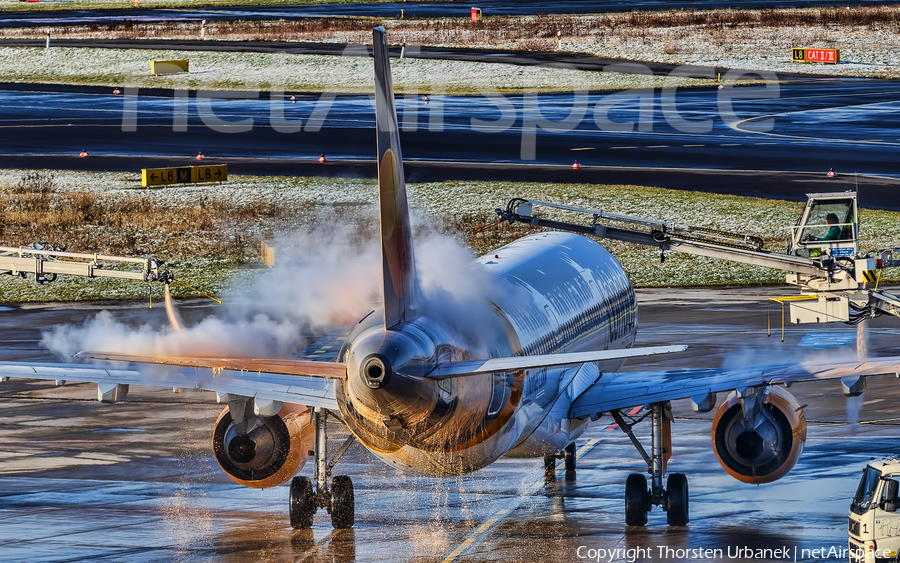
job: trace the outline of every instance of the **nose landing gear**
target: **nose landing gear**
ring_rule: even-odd
[[[337,476],[332,479],[331,488],[328,487],[328,479],[334,466],[352,445],[355,439],[352,435],[343,443],[330,462],[327,458],[327,442],[326,425],[327,411],[317,407],[314,412],[315,437],[313,454],[316,482],[315,491],[310,478],[303,476],[295,476],[290,483],[289,506],[290,524],[295,529],[311,529],[315,512],[320,508],[324,508],[330,513],[333,527],[337,529],[347,529],[352,527],[355,521],[355,501],[352,480],[347,476]]]

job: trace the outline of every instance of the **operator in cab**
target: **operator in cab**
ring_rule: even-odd
[[[836,213],[828,213],[825,219],[826,225],[830,225],[830,227],[826,234],[822,237],[816,237],[811,234],[806,235],[805,241],[827,241],[838,240],[842,238],[842,230],[838,223],[840,222]]]

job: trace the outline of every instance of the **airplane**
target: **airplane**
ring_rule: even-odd
[[[379,208],[383,306],[362,313],[333,362],[272,358],[144,356],[106,351],[79,352],[79,359],[173,366],[165,369],[126,369],[78,364],[0,364],[0,377],[97,382],[100,402],[123,400],[132,385],[214,390],[225,407],[213,425],[213,453],[225,473],[242,486],[268,488],[289,482],[289,517],[292,528],[310,528],[318,508],[326,509],[335,528],[353,527],[356,508],[351,478],[332,474],[336,464],[355,440],[382,460],[402,470],[438,477],[458,476],[482,469],[502,457],[542,457],[548,470],[562,457],[567,470],[575,471],[575,442],[592,422],[608,413],[629,437],[647,465],[647,473],[630,473],[625,482],[625,525],[646,526],[652,506],[661,507],[670,526],[689,524],[689,485],[684,473],[665,474],[672,450],[670,401],[688,398],[697,411],[717,410],[712,423],[712,449],[726,472],[744,483],[768,483],[785,475],[799,459],[807,436],[804,410],[784,387],[799,381],[841,378],[843,383],[864,381],[864,376],[900,373],[900,357],[723,369],[685,369],[635,372],[619,371],[627,358],[684,351],[685,345],[634,348],[638,324],[636,294],[623,268],[603,246],[581,235],[558,232],[531,234],[477,259],[474,264],[501,290],[462,317],[422,298],[419,286],[385,29],[373,29]],[[329,458],[325,422],[332,417],[348,427],[351,437]],[[633,426],[649,417],[651,429],[649,453],[633,431]],[[626,420],[626,412],[646,404],[646,416]],[[313,479],[298,474],[312,455]],[[717,407],[717,393],[729,393]],[[855,382],[848,394],[860,392]]]

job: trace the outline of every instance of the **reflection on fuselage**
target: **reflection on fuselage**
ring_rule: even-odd
[[[442,362],[512,356],[623,348],[632,346],[637,326],[634,290],[618,262],[600,245],[584,237],[561,233],[545,233],[525,237],[477,260],[503,288],[503,297],[483,304],[491,314],[472,320],[480,325],[469,330],[454,323],[422,315],[385,332],[380,311],[363,319],[346,341],[340,359],[348,363],[348,380],[335,388],[343,419],[360,441],[382,459],[395,466],[429,475],[458,475],[481,469],[503,455],[539,456],[558,451],[583,433],[587,419],[568,420],[568,407],[578,392],[596,381],[603,371],[617,370],[623,361],[491,373],[436,380],[422,377]],[[361,375],[362,363],[376,354],[390,370],[381,387],[372,389]]]

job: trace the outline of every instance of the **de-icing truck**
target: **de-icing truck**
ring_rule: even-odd
[[[900,457],[889,457],[870,461],[864,469],[855,495],[851,503],[848,520],[849,542],[849,563],[876,563],[897,561],[900,550],[900,512],[898,512],[898,489],[900,489]]]

